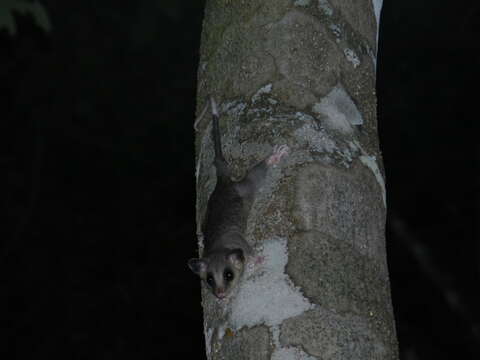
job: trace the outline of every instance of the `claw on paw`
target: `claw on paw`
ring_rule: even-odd
[[[279,163],[282,157],[288,154],[289,149],[287,145],[283,144],[284,145],[275,145],[273,151],[271,155],[267,160],[267,164],[270,165],[274,165]]]

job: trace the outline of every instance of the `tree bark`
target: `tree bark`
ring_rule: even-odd
[[[366,0],[207,0],[202,38],[198,94],[199,111],[203,108],[208,95],[212,94],[220,105],[223,148],[226,158],[239,176],[253,164],[265,158],[276,144],[288,144],[291,153],[270,174],[250,213],[246,238],[264,260],[261,265],[247,270],[238,289],[226,300],[218,301],[204,288],[202,292],[207,359],[323,359],[398,359],[397,347],[390,295],[384,236],[386,209],[385,186],[378,141],[376,118],[375,72],[378,20],[381,2]],[[215,185],[215,174],[209,121],[202,121],[197,134],[197,223],[201,224],[209,196]]]

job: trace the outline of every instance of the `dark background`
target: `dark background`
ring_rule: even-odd
[[[199,282],[188,269],[185,261],[196,254],[193,129],[196,75],[204,1],[79,1],[43,0],[53,30],[46,33],[29,12],[14,12],[16,28],[12,34],[0,27],[0,205],[2,210],[0,280],[0,321],[9,334],[0,338],[1,359],[157,359],[204,358]],[[416,0],[384,1],[378,63],[379,130],[387,177],[389,214],[387,240],[394,309],[402,359],[480,359],[479,295],[480,273],[480,248],[478,239],[479,163],[478,89],[480,4],[476,1]]]

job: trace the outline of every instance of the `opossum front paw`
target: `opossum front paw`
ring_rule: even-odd
[[[248,262],[247,265],[249,273],[251,274],[259,270],[265,262],[265,257],[262,255],[252,255],[252,256]]]
[[[267,160],[267,165],[273,165],[278,164],[283,156],[287,155],[289,150],[288,146],[286,144],[282,145],[278,145],[274,146],[273,152]]]
[[[255,256],[254,263],[255,266],[261,265],[265,261],[265,257],[263,256]]]

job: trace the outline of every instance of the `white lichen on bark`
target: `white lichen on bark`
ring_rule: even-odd
[[[288,262],[287,240],[283,238],[275,238],[265,241],[261,254],[264,259],[262,264],[248,276],[236,295],[231,302],[230,321],[234,329],[239,330],[244,327],[253,327],[259,325],[278,326],[285,320],[291,317],[299,315],[312,307],[311,303],[303,297],[299,289],[295,287],[285,272],[285,268]]]

